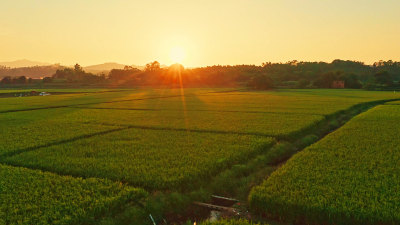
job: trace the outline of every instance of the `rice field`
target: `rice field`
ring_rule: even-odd
[[[90,221],[93,218],[100,215],[106,211],[111,210],[117,204],[121,204],[128,200],[134,200],[139,201],[147,195],[145,191],[117,183],[108,180],[91,178],[89,179],[75,178],[68,176],[60,176],[52,173],[44,172],[22,168],[0,165],[0,224],[36,224],[40,225],[49,224],[78,224]]]
[[[400,187],[400,170],[398,166],[400,161],[400,141],[399,137],[400,127],[397,123],[400,119],[400,105],[382,105],[375,108],[354,118],[342,128],[324,138],[320,141],[297,154],[281,168],[275,172],[262,185],[255,188],[249,197],[251,205],[257,212],[269,214],[291,223],[297,223],[304,222],[308,224],[400,224],[400,196],[398,191]]]
[[[399,98],[397,94],[390,92],[374,92],[347,90],[282,90],[263,92],[256,92],[228,89],[163,89],[85,90],[79,89],[59,90],[62,94],[49,96],[9,97],[0,98],[0,167],[9,174],[0,177],[0,188],[3,183],[10,185],[13,179],[26,172],[28,177],[42,176],[51,178],[33,178],[21,179],[15,184],[21,186],[30,183],[29,179],[37,180],[39,188],[54,179],[53,186],[41,189],[40,195],[49,195],[49,200],[54,206],[48,211],[43,209],[44,218],[25,213],[16,213],[6,221],[27,221],[31,223],[50,217],[55,220],[62,220],[64,215],[77,223],[84,223],[82,218],[92,218],[99,208],[103,208],[107,205],[123,204],[117,199],[125,199],[131,202],[139,201],[134,195],[128,194],[126,198],[122,196],[130,190],[140,193],[142,188],[149,192],[166,191],[188,192],[195,190],[198,185],[204,185],[220,172],[228,170],[234,165],[248,161],[258,155],[266,153],[277,143],[313,127],[333,115],[362,103]],[[14,191],[10,188],[0,189],[0,195],[12,197],[23,194],[32,195],[31,202],[38,198],[36,187],[28,188],[25,194],[22,190]],[[74,199],[68,190],[88,193],[88,200]],[[92,191],[98,200],[93,205],[89,204]],[[94,183],[89,191],[80,186],[88,183]],[[67,181],[73,183],[74,187],[60,184]],[[64,205],[71,205],[70,211],[62,209]],[[11,207],[0,200],[0,207]],[[111,187],[109,192],[102,189],[104,185]],[[29,210],[20,205],[20,210]],[[61,198],[66,202],[62,202],[55,200]]]
[[[9,164],[54,171],[61,174],[71,174],[76,176],[108,178],[117,181],[127,182],[135,186],[145,187],[152,190],[159,190],[166,189],[173,190],[180,187],[194,187],[224,168],[235,163],[239,162],[268,149],[274,142],[273,138],[269,138],[247,135],[237,135],[197,133],[182,131],[167,131],[132,129],[126,129],[121,131],[78,140],[60,145],[40,148],[15,155],[2,160]]]

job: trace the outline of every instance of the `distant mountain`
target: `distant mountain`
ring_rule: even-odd
[[[12,68],[4,67],[5,68],[0,67],[0,78],[7,76],[15,77],[20,76],[25,76],[31,78],[42,78],[48,76],[52,76],[58,69],[62,69],[66,68],[57,64],[53,64],[55,65],[41,66],[21,67],[16,68]]]
[[[0,62],[0,67],[4,66],[13,69],[18,68],[33,67],[37,66],[41,67],[44,66],[61,67],[63,67],[58,64],[53,64],[41,62],[32,61],[25,59],[21,59],[23,60],[19,60],[7,62]],[[112,62],[108,62],[108,63],[99,64],[95,65],[91,65],[82,68],[87,72],[96,73],[108,73],[110,70],[115,69],[123,69],[126,65]],[[144,69],[144,66],[141,66],[131,65],[132,67],[140,69]],[[69,67],[74,67],[72,66],[66,66]]]
[[[122,69],[127,65],[111,62],[107,63],[105,63],[101,64],[88,66],[82,68],[87,72],[95,73],[99,73],[103,72],[106,73],[113,69]],[[137,66],[133,65],[131,66],[140,69],[144,68],[141,66]]]
[[[0,66],[4,66],[12,68],[26,67],[41,66],[45,66],[52,65],[49,63],[37,62],[28,60],[26,59],[21,59],[23,60],[19,60],[8,62],[0,62]]]
[[[107,63],[105,63],[101,64],[88,66],[82,68],[87,72],[98,72],[109,71],[113,69],[122,69],[126,66],[125,65],[111,62]]]

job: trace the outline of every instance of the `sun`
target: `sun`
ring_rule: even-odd
[[[183,48],[179,46],[173,46],[175,47],[171,48],[170,53],[170,57],[174,64],[175,63],[182,63],[182,62],[185,58],[186,55],[185,52],[184,48]]]

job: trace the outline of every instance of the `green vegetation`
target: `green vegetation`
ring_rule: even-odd
[[[38,92],[53,92],[60,93],[58,92],[65,93],[93,93],[110,92],[129,91],[133,91],[130,89],[114,89],[94,88],[78,88],[80,89],[73,88],[75,89],[67,88],[41,88],[37,88],[27,87],[29,88],[19,89],[12,88],[8,89],[0,89],[0,93],[19,93],[35,91]]]
[[[239,220],[222,220],[215,222],[204,222],[200,224],[202,225],[257,225],[260,223],[256,223],[250,222],[246,220],[242,219],[237,219]]]
[[[0,162],[13,166],[25,167],[36,173],[42,170],[56,173],[63,178],[73,179],[92,178],[101,183],[114,181],[148,190],[152,194],[137,207],[135,198],[121,198],[125,201],[115,201],[115,209],[105,210],[110,213],[85,214],[75,223],[97,224],[148,224],[150,212],[157,222],[183,214],[191,207],[191,202],[195,200],[206,201],[212,193],[246,200],[249,190],[274,171],[278,165],[299,150],[314,142],[326,132],[339,126],[362,110],[387,100],[400,98],[398,93],[349,90],[286,90],[263,92],[227,89],[193,89],[86,90],[82,89],[68,89],[60,95],[0,98],[0,128],[3,132],[0,136]],[[62,215],[70,216],[75,214],[63,210]]]
[[[74,122],[84,121],[90,124],[117,125],[120,126],[131,126],[148,129],[183,130],[197,131],[215,133],[251,134],[265,136],[281,136],[288,135],[301,129],[311,126],[315,123],[322,120],[325,117],[318,115],[312,115],[302,114],[301,117],[296,114],[289,114],[285,115],[275,114],[253,113],[227,112],[176,111],[162,111],[140,110],[120,110],[108,109],[104,110],[94,109],[81,109],[70,115],[70,120]]]
[[[161,100],[166,98],[179,97],[181,94],[179,89],[171,89],[167,90],[163,89],[146,89],[120,90],[98,91],[91,92],[86,89],[76,89],[75,93],[73,93],[73,89],[67,89],[66,93],[60,95],[40,96],[18,97],[14,97],[0,98],[0,113],[4,112],[39,109],[44,109],[48,108],[89,105],[91,104],[120,102],[139,101],[154,99],[159,99]],[[211,89],[189,89],[185,91],[186,95],[204,94],[215,91]],[[64,89],[59,89],[59,92],[63,92]],[[49,91],[56,89],[45,89]]]
[[[1,104],[0,112],[4,112],[16,110],[24,110],[57,107],[63,107],[71,105],[84,104],[103,102],[108,101],[112,101],[117,99],[121,100],[121,98],[128,96],[130,93],[131,95],[137,92],[133,91],[127,92],[120,91],[122,92],[111,92],[89,93],[84,93],[78,94],[74,93],[59,95],[41,96],[19,97],[0,98],[0,106]]]
[[[381,92],[322,90],[297,90],[295,91],[269,92],[242,92],[214,93],[191,95],[187,95],[183,101],[180,97],[157,99],[150,99],[143,101],[132,101],[96,104],[85,105],[77,107],[88,109],[80,111],[78,118],[82,118],[90,114],[88,121],[95,123],[100,120],[103,124],[124,125],[129,125],[143,127],[153,127],[171,129],[183,129],[221,132],[255,134],[269,136],[286,137],[298,134],[303,130],[312,127],[329,115],[340,112],[360,103],[398,97],[392,92]],[[102,110],[88,110],[92,108]]]
[[[398,163],[400,159],[399,142],[398,136],[400,129],[397,123],[400,119],[400,106],[383,105],[373,109],[356,117],[343,127],[293,157],[281,168],[275,172],[262,185],[255,188],[249,197],[252,208],[259,213],[293,223],[322,224],[400,224],[400,196],[398,191],[400,187]]]
[[[384,105],[400,105],[400,101],[390,101],[392,102],[388,102]]]
[[[105,180],[75,178],[67,176],[61,176],[50,173],[43,172],[26,169],[0,165],[0,224],[77,224],[86,223],[105,213],[109,213],[120,204],[130,201],[139,203],[147,194],[144,190],[132,188],[118,183]]]
[[[0,136],[0,156],[18,153],[19,152],[33,150],[37,147],[63,143],[63,141],[73,140],[74,139],[110,131],[117,129],[119,128],[115,126],[108,126],[93,124],[88,124],[81,120],[81,123],[77,123],[70,120],[68,115],[76,109],[63,108],[63,109],[38,110],[9,113],[0,113],[0,128],[3,132]]]
[[[106,103],[86,105],[78,107],[129,109],[141,109],[168,110],[183,111],[185,108],[187,111],[214,112],[240,112],[290,114],[299,114],[328,115],[348,108],[356,104],[360,103],[393,98],[398,98],[400,93],[388,92],[378,92],[354,90],[304,90],[298,89],[263,92],[237,91],[232,91],[224,93],[200,91],[196,92],[185,90],[184,104],[180,96],[172,98],[161,98],[147,99],[143,101],[130,101]],[[159,92],[160,97],[167,96],[180,93],[165,93]],[[137,99],[138,97],[148,93],[143,91],[137,94]],[[270,115],[266,114],[267,118]]]
[[[168,87],[211,87],[222,87],[245,86],[257,90],[266,90],[274,87],[293,88],[344,88],[358,89],[363,88],[369,90],[388,90],[399,89],[400,71],[400,63],[392,60],[375,62],[371,65],[367,65],[362,62],[336,59],[329,63],[323,62],[307,62],[294,60],[284,63],[276,63],[266,62],[261,65],[212,66],[197,68],[185,68],[179,64],[174,64],[168,67],[161,67],[160,63],[156,61],[149,63],[141,70],[128,65],[121,69],[113,69],[109,71],[96,71],[100,74],[86,73],[78,63],[74,67],[50,66],[15,68],[0,67],[0,87],[22,87],[26,86],[49,87],[86,87],[90,86],[115,87],[161,86]],[[43,79],[31,79],[45,76]]]
[[[101,177],[128,182],[133,185],[153,189],[174,189],[178,187],[194,187],[214,175],[219,171],[236,162],[248,160],[251,156],[266,150],[273,144],[273,139],[246,135],[209,134],[205,133],[195,133],[183,131],[165,131],[134,129],[127,129],[118,132],[82,139],[65,144],[36,149],[1,160],[10,164],[50,170],[62,174],[70,174],[87,177]]]

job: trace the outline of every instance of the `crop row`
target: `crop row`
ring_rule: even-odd
[[[283,136],[299,130],[321,121],[325,117],[318,115],[304,115],[288,114],[284,115],[276,114],[262,114],[229,112],[212,112],[190,111],[159,111],[125,110],[119,110],[109,109],[105,110],[95,109],[80,109],[68,115],[69,119],[74,122],[84,121],[88,123],[124,126],[133,126],[149,128],[178,129],[197,130],[207,132],[235,133],[248,134],[252,134],[268,136]]]
[[[193,108],[207,108],[211,110],[218,107],[214,105],[208,106],[207,99],[216,103],[222,107],[229,108],[231,100],[243,105],[241,111],[249,104],[266,108],[281,109],[288,107],[285,113],[263,113],[181,110],[177,107],[182,105],[182,98],[170,98],[146,100],[135,102],[159,103],[163,108],[176,107],[176,110],[157,110],[151,111],[141,110],[61,108],[7,113],[0,114],[0,128],[5,131],[0,135],[0,154],[3,162],[35,168],[40,168],[61,173],[89,177],[104,177],[128,182],[142,187],[157,188],[173,188],[190,186],[197,180],[189,178],[198,176],[200,180],[204,180],[229,165],[252,156],[262,149],[267,149],[275,140],[264,136],[283,136],[311,126],[325,117],[313,114],[315,106],[307,101],[314,99],[322,104],[332,105],[330,98],[342,98],[342,105],[336,109],[356,103],[345,99],[340,95],[327,98],[322,90],[298,95],[294,92],[260,93],[249,93],[243,92],[195,94],[206,92],[201,90],[189,90],[191,96],[186,98],[185,102],[193,102]],[[172,90],[165,93],[158,90],[146,92],[134,92],[135,96],[142,94],[146,96],[169,96],[180,90]],[[298,114],[295,109],[308,109],[308,113]],[[364,96],[364,93],[357,92],[356,96]],[[132,98],[125,95],[117,99]],[[111,99],[115,93],[107,93]],[[129,107],[132,102],[123,102]],[[223,102],[224,96],[228,103]]]
[[[88,179],[79,179],[54,175],[35,171],[4,166],[9,172],[0,178],[0,195],[0,205],[15,212],[6,212],[5,223],[17,223],[39,224],[46,220],[55,223],[65,220],[76,221],[91,217],[118,199],[125,199],[125,197],[106,197],[114,184],[107,179],[124,182],[153,190],[192,190],[209,181],[211,177],[232,165],[247,161],[254,156],[268,150],[275,142],[275,138],[265,136],[284,136],[303,129],[323,120],[325,116],[350,107],[361,102],[393,97],[392,93],[380,92],[373,95],[369,92],[349,91],[340,92],[316,90],[269,92],[241,92],[211,93],[212,90],[197,89],[185,90],[186,96],[179,97],[180,89],[173,90],[139,90],[122,92],[92,93],[38,97],[10,98],[0,99],[0,111],[66,106],[71,107],[4,113],[0,113],[0,161],[8,164],[56,172],[60,174],[104,178],[108,180]],[[44,207],[38,196],[44,196],[45,203],[50,202],[50,211],[34,207]],[[21,204],[16,196],[25,196],[25,192],[32,197]],[[27,183],[31,184],[24,192],[17,187],[23,187]],[[43,212],[41,216],[30,212],[31,207],[37,212]],[[85,193],[88,200],[81,197],[81,192]],[[93,207],[89,202],[96,198]],[[65,214],[72,218],[61,218]],[[21,171],[30,174],[23,176]],[[94,107],[89,109],[76,107]],[[115,191],[112,196],[119,196]],[[46,178],[36,176],[51,176]],[[3,204],[1,199],[7,199]],[[109,186],[103,188],[104,183]]]
[[[127,182],[133,185],[153,189],[171,189],[191,187],[199,184],[219,171],[234,163],[244,161],[262,151],[266,151],[275,141],[271,138],[248,135],[196,133],[184,131],[166,131],[135,129],[127,129],[125,130],[78,140],[64,144],[40,148],[1,159],[1,161],[11,164],[54,171],[60,174],[69,174],[86,177],[98,177]]]
[[[202,225],[257,225],[260,223],[255,223],[242,219],[233,219],[229,220],[223,219],[224,220],[214,221],[213,222],[207,221],[200,224]],[[265,225],[267,225],[266,223]]]
[[[117,99],[121,99],[127,96],[135,95],[132,93],[139,94],[133,91],[131,92],[115,92],[93,93],[81,93],[77,94],[75,93],[58,95],[42,96],[16,97],[0,98],[0,112],[3,112],[19,110],[26,110],[40,108],[44,108],[64,106],[81,104],[98,103],[106,101],[113,101]]]
[[[0,224],[79,224],[92,221],[96,217],[106,212],[112,211],[114,207],[128,201],[139,202],[147,195],[145,191],[127,186],[107,180],[74,178],[67,176],[61,176],[50,173],[33,170],[2,165],[0,163]]]
[[[400,101],[389,101],[391,102],[387,102],[386,105],[400,105]]]
[[[0,130],[2,131],[0,134],[0,156],[11,154],[21,151],[25,151],[34,149],[40,146],[44,146],[72,139],[109,131],[118,128],[114,126],[107,126],[95,124],[86,124],[83,119],[79,122],[74,122],[69,119],[68,115],[77,110],[75,109],[53,109],[49,110],[41,110],[7,113],[0,114]]]
[[[111,92],[121,91],[125,91],[125,89],[102,89],[98,88],[78,89],[65,89],[43,88],[33,88],[21,89],[17,89],[11,88],[13,89],[0,89],[0,93],[19,93],[35,91],[38,92],[55,92],[74,93],[83,93],[81,92],[89,93],[104,92],[108,92],[113,91]]]
[[[150,99],[143,101],[135,101],[93,104],[81,107],[128,109],[149,109],[153,110],[198,111],[205,113],[208,111],[233,112],[273,113],[286,115],[293,114],[300,116],[304,114],[323,115],[328,115],[341,110],[345,110],[354,105],[360,103],[378,100],[395,98],[400,96],[391,92],[377,92],[373,93],[365,91],[341,90],[298,90],[294,91],[288,90],[283,91],[259,92],[240,92],[214,93],[191,95],[184,98]],[[268,118],[269,114],[263,114]]]
[[[320,121],[327,115],[346,109],[358,103],[371,100],[392,97],[393,93],[380,92],[374,96],[370,96],[369,92],[352,91],[347,93],[351,97],[333,92],[328,98],[323,90],[313,90],[308,92],[298,91],[250,93],[246,92],[211,93],[201,89],[186,91],[187,95],[184,99],[180,97],[162,98],[179,94],[179,90],[146,90],[53,96],[0,99],[0,111],[28,109],[37,107],[41,108],[74,105],[79,107],[120,108],[107,110],[91,109],[54,109],[9,113],[1,113],[0,118],[2,126],[8,131],[6,136],[1,137],[8,146],[12,146],[14,142],[42,144],[53,140],[60,131],[68,133],[68,129],[63,124],[74,123],[78,125],[91,123],[123,126],[127,125],[150,128],[182,129],[231,133],[259,134],[270,136],[286,136],[311,126]],[[154,98],[137,101],[123,101],[131,99]],[[96,132],[95,128],[87,127],[79,130],[92,130]],[[151,110],[119,110],[121,109],[153,109]],[[117,103],[108,103],[94,104],[102,102],[116,102]],[[24,124],[21,126],[14,126],[17,124]],[[67,134],[63,139],[69,138]],[[17,143],[18,147],[24,147]]]
[[[228,134],[255,134],[260,136],[279,135],[285,135],[311,125],[323,119],[323,116],[313,115],[302,115],[302,116],[291,114],[286,115],[272,114],[271,115],[246,113],[222,112],[197,112],[193,111],[189,112],[161,111],[107,110],[67,108],[60,108],[58,109],[51,109],[17,112],[0,114],[0,129],[4,131],[0,136],[0,155],[22,151],[77,138],[83,138],[85,136],[131,126],[159,130],[167,129],[172,130],[183,130],[198,131],[213,134],[217,133]]]
[[[75,93],[71,90],[68,90],[71,94],[66,93],[61,95],[40,96],[20,97],[14,97],[0,98],[0,113],[4,112],[20,110],[25,110],[41,108],[59,107],[62,106],[94,104],[108,102],[119,102],[134,101],[146,99],[156,99],[158,98],[163,99],[172,97],[175,98],[182,93],[178,90],[173,89],[169,90],[145,89],[144,90],[138,89],[139,90],[109,91],[86,93]],[[211,90],[195,89],[191,89],[185,92],[185,95],[189,96],[199,94],[207,94]],[[63,90],[58,90],[58,92],[63,92]],[[81,91],[77,88],[77,92]]]
[[[400,106],[383,105],[373,109],[356,117],[343,127],[318,142],[292,157],[284,166],[272,174],[262,185],[255,188],[249,196],[251,207],[257,212],[269,216],[278,218],[293,223],[318,224],[400,224],[400,170],[398,166],[400,161],[400,140],[398,136],[400,129],[398,125],[400,118]]]

